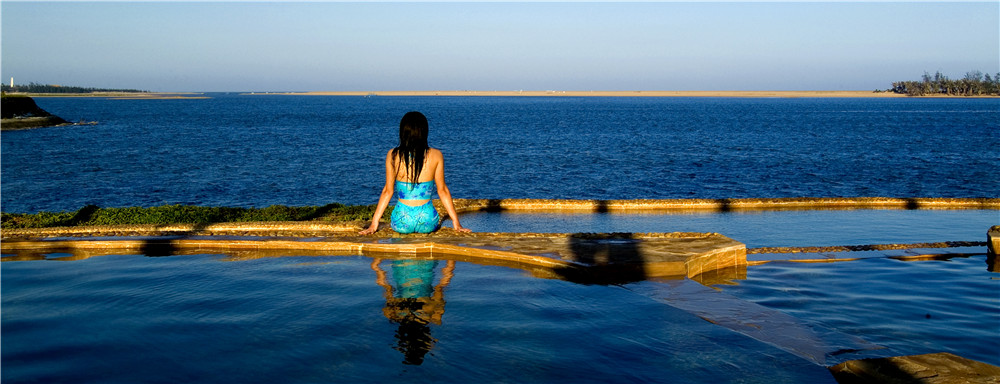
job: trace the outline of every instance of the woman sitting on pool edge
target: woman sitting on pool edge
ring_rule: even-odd
[[[455,230],[461,232],[472,232],[461,226],[453,204],[452,198],[444,179],[444,165],[443,156],[440,150],[429,147],[427,143],[428,123],[424,115],[416,111],[406,113],[400,121],[399,135],[400,139],[399,146],[388,151],[385,161],[386,181],[370,226],[358,233],[365,235],[377,232],[379,225],[379,221],[392,198],[394,190],[398,192],[398,201],[391,214],[391,226],[397,233],[430,233],[440,228],[440,216],[431,202],[432,192],[431,187],[432,183],[436,185],[438,195],[453,224]]]

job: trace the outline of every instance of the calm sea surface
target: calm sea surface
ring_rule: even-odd
[[[387,150],[398,143],[398,119],[410,109],[425,112],[431,124],[430,143],[445,152],[449,185],[456,198],[556,198],[589,199],[889,196],[894,197],[997,197],[1000,137],[1000,99],[840,99],[445,97],[332,97],[211,94],[208,100],[114,100],[94,98],[37,98],[39,106],[70,121],[97,121],[98,125],[38,129],[2,133],[2,211],[12,212],[77,210],[88,203],[106,207],[176,204],[240,206],[351,204],[375,204],[383,179],[381,162]]]

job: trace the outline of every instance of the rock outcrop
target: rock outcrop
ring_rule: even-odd
[[[32,98],[25,96],[2,95],[2,121],[0,121],[0,129],[5,130],[15,130],[55,126],[69,124],[66,120],[51,114],[37,106]]]

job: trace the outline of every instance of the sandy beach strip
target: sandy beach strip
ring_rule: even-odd
[[[554,96],[583,97],[591,96],[600,97],[735,97],[760,98],[889,98],[910,96],[888,92],[858,91],[478,91],[467,90],[463,91],[396,91],[344,92],[326,92],[322,91],[308,92],[268,93],[266,94],[301,95],[332,96],[535,96]]]
[[[163,100],[186,99],[210,99],[202,93],[157,93],[149,92],[145,93],[115,92],[94,92],[92,93],[18,93],[34,98],[57,97],[103,98],[115,100]]]

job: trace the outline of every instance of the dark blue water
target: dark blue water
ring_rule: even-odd
[[[455,265],[446,284],[447,261],[439,261],[430,280],[443,294],[434,300],[441,313],[436,319],[413,325],[397,318],[375,269],[387,275],[387,285],[395,284],[397,269],[384,260],[373,269],[372,259],[352,256],[270,258],[232,261],[216,254],[166,257],[108,256],[77,260],[3,261],[2,382],[7,383],[37,382],[54,383],[440,383],[623,383],[668,381],[676,383],[835,383],[825,368],[620,286],[584,285],[532,277],[520,270],[463,263]]]
[[[1000,210],[809,210],[805,211],[781,211],[669,214],[589,213],[492,213],[480,212],[463,214],[461,220],[463,225],[481,232],[519,232],[564,233],[593,232],[602,233],[625,232],[717,232],[743,243],[749,248],[764,247],[795,247],[941,242],[952,241],[984,241],[989,227],[1000,224]]]
[[[374,204],[384,179],[381,163],[387,150],[397,143],[398,119],[408,110],[424,111],[431,123],[431,145],[445,151],[449,187],[456,198],[557,198],[590,199],[892,196],[897,197],[997,197],[1000,141],[1000,99],[807,99],[679,98],[327,97],[217,94],[205,100],[112,100],[92,98],[37,98],[39,106],[70,121],[98,121],[99,125],[37,129],[2,133],[2,211],[11,212],[75,210],[89,203],[107,207],[179,204],[240,206],[348,204]]]
[[[670,292],[694,281],[644,281],[621,286],[582,285],[564,281],[535,278],[517,269],[438,260],[416,274],[400,274],[401,262],[354,256],[328,256],[237,259],[221,255],[181,255],[162,257],[123,255],[75,258],[68,254],[52,254],[45,260],[18,260],[6,254],[2,263],[2,379],[4,383],[175,382],[305,383],[324,382],[513,382],[558,383],[659,382],[666,378],[675,383],[834,383],[826,368],[780,348],[728,329],[672,305]],[[949,352],[992,364],[1000,364],[995,348],[1000,337],[994,325],[1000,321],[1000,279],[986,270],[985,255],[941,261],[874,259],[835,263],[774,262],[748,268],[746,280],[716,287],[724,293],[765,306],[761,313],[723,312],[714,315],[766,319],[775,310],[795,316],[797,329],[825,329],[861,338],[886,348],[865,352],[860,357]],[[422,307],[427,320],[413,325],[396,316],[400,287],[417,279],[440,291]],[[677,298],[710,306],[725,299],[709,292]],[[820,340],[802,339],[800,347],[825,347]]]
[[[986,270],[985,256],[946,260],[906,261],[884,258],[877,258],[835,263],[812,263],[774,262],[750,268],[745,279],[736,284],[717,286],[723,292],[779,310],[811,324],[838,330],[886,347],[895,353],[914,354],[946,352],[1000,366],[1000,354],[996,347],[1000,342],[1000,275]]]

